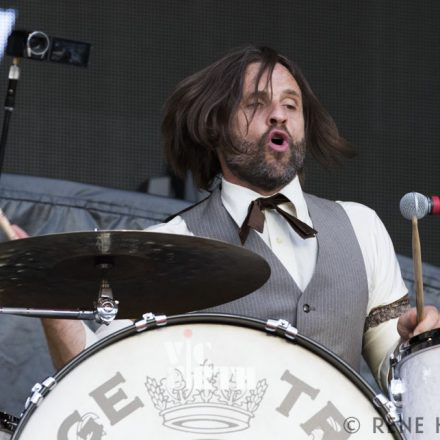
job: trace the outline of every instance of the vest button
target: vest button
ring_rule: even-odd
[[[305,313],[309,313],[310,311],[310,305],[306,304],[303,305],[303,310]]]

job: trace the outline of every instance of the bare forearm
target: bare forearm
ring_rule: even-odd
[[[72,320],[51,319],[45,318],[42,322],[43,327],[54,366],[58,369],[62,367],[83,350],[85,347],[86,338],[84,326],[80,321]]]

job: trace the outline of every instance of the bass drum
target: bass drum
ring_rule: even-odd
[[[143,439],[196,440],[323,439],[347,439],[364,440],[401,438],[395,427],[384,422],[385,413],[375,407],[373,391],[353,370],[323,347],[300,335],[295,335],[295,329],[284,322],[284,330],[259,320],[215,314],[187,314],[168,318],[165,325],[145,319],[106,338],[82,353],[55,376],[56,384],[52,389],[43,388],[40,405],[31,404],[25,412],[12,438],[22,440]]]

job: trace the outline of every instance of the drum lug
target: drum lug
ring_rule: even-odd
[[[403,382],[399,379],[396,379],[392,378],[388,386],[388,389],[390,397],[392,401],[397,408],[402,408],[402,397],[405,391],[405,387]]]
[[[295,340],[295,339],[299,331],[287,321],[281,319],[277,320],[267,319],[265,327],[266,331],[273,333],[278,331],[288,339]]]
[[[163,326],[167,324],[167,316],[165,315],[155,315],[152,313],[147,313],[143,315],[142,319],[139,320],[135,322],[135,325],[137,332],[141,332],[145,330],[149,327],[153,325],[158,326]]]
[[[375,395],[373,401],[376,406],[385,410],[386,413],[385,418],[387,423],[392,424],[396,423],[400,421],[400,417],[397,411],[396,407],[393,402],[380,393],[380,394]]]
[[[398,372],[398,365],[400,360],[400,356],[393,353],[390,356],[390,375],[388,387],[388,393],[394,405],[398,408],[402,408],[402,396],[405,390],[404,384],[402,381]]]
[[[56,380],[52,377],[48,377],[41,383],[37,383],[32,387],[31,392],[32,393],[26,400],[24,408],[26,411],[31,404],[38,406],[44,398],[43,393],[44,390],[49,390],[53,389],[56,384]]]

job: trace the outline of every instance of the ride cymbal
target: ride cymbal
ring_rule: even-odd
[[[265,283],[270,275],[270,267],[262,257],[248,250],[219,241],[196,237],[141,231],[99,231],[95,232],[77,232],[40,236],[0,243],[0,307],[9,308],[76,310],[93,310],[103,279],[108,281],[115,300],[119,300],[119,310],[117,318],[136,318],[146,312],[174,314],[205,309],[235,300],[252,292]]]

